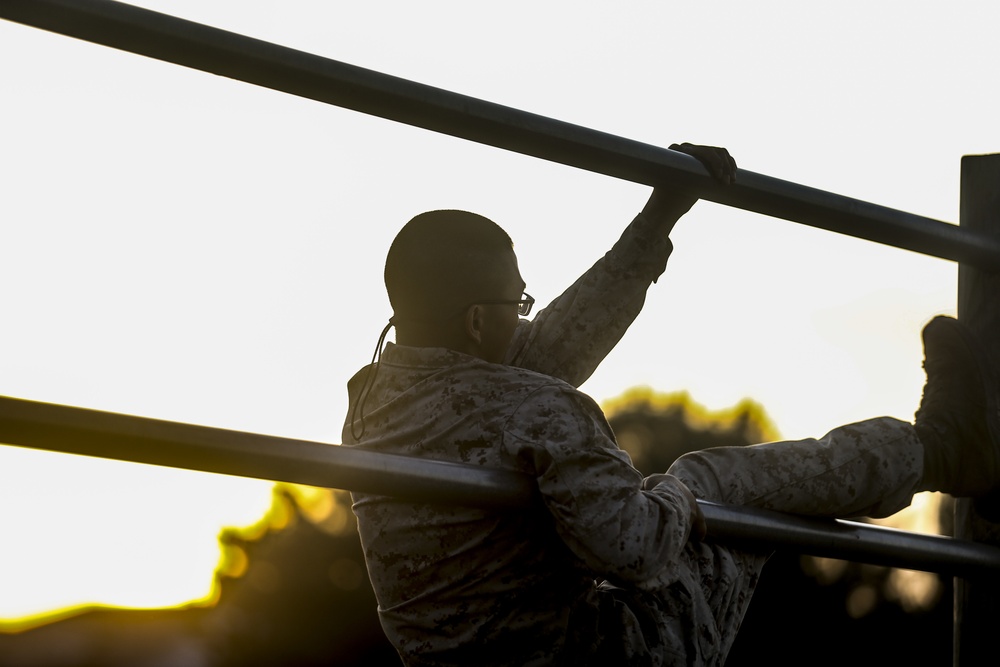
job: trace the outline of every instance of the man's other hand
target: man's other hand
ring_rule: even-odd
[[[690,516],[691,529],[689,539],[697,541],[703,540],[707,534],[707,523],[698,505],[695,497],[691,491],[682,483],[671,475],[667,474],[653,474],[645,477],[641,486],[642,490],[651,490],[656,487],[659,483],[667,481],[678,482],[673,486],[682,493],[689,502],[691,507]]]

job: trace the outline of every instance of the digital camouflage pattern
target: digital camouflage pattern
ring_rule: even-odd
[[[407,665],[722,665],[766,557],[689,540],[691,505],[681,481],[700,498],[837,516],[891,511],[908,503],[920,476],[921,452],[910,425],[885,418],[836,430],[822,440],[702,452],[678,460],[667,479],[648,492],[641,489],[643,478],[620,448],[597,403],[576,389],[615,345],[641,309],[647,288],[663,271],[672,245],[655,223],[638,216],[609,253],[532,321],[521,321],[504,364],[493,364],[451,350],[387,345],[364,404],[365,431],[357,443],[348,420],[342,441],[374,451],[518,470],[535,476],[543,503],[532,510],[500,512],[408,502],[357,492],[354,507],[383,628]],[[371,367],[365,367],[348,383],[352,415]]]

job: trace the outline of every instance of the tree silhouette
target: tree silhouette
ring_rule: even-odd
[[[348,666],[401,664],[396,653],[385,638],[378,620],[374,594],[368,581],[362,551],[353,519],[344,521],[349,512],[350,498],[347,492],[332,492],[334,522],[327,513],[318,520],[309,520],[295,495],[286,489],[277,493],[275,503],[284,503],[291,517],[290,525],[256,539],[246,539],[237,531],[229,531],[222,536],[223,543],[244,551],[248,567],[239,577],[223,577],[219,604],[210,619],[209,635],[219,667],[239,667],[253,665],[283,665],[305,667],[334,664]]]

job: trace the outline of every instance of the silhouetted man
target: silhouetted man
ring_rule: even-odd
[[[385,281],[397,334],[376,363],[362,369],[349,383],[350,405],[343,443],[375,451],[515,470],[534,476],[542,499],[534,510],[505,512],[418,503],[363,493],[355,493],[355,511],[383,628],[407,665],[722,665],[768,555],[702,542],[705,526],[694,498],[820,516],[888,516],[909,504],[915,491],[937,490],[959,495],[982,495],[997,487],[1000,434],[996,382],[987,374],[974,338],[952,318],[935,318],[923,331],[928,380],[915,425],[885,417],[837,428],[821,439],[707,450],[682,457],[665,473],[643,478],[620,448],[597,403],[576,389],[611,350],[640,311],[648,287],[662,273],[672,248],[667,234],[696,199],[661,186],[607,254],[552,303],[528,320],[534,301],[526,292],[509,236],[488,218],[456,210],[419,214],[401,229],[387,254]],[[684,144],[671,147],[696,156],[720,183],[732,182],[737,169],[726,150]]]

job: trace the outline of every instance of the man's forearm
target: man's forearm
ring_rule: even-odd
[[[658,232],[665,235],[670,233],[676,223],[696,202],[697,198],[669,186],[661,186],[654,189],[650,196],[641,213],[645,218],[655,226]]]
[[[655,223],[641,213],[624,232],[622,236],[611,250],[562,294],[541,310],[532,322],[523,322],[516,332],[506,359],[506,363],[560,378],[577,387],[590,376],[607,354],[617,343],[642,308],[647,288],[664,270],[672,245],[663,228],[665,224],[672,227],[672,220],[661,218]]]

